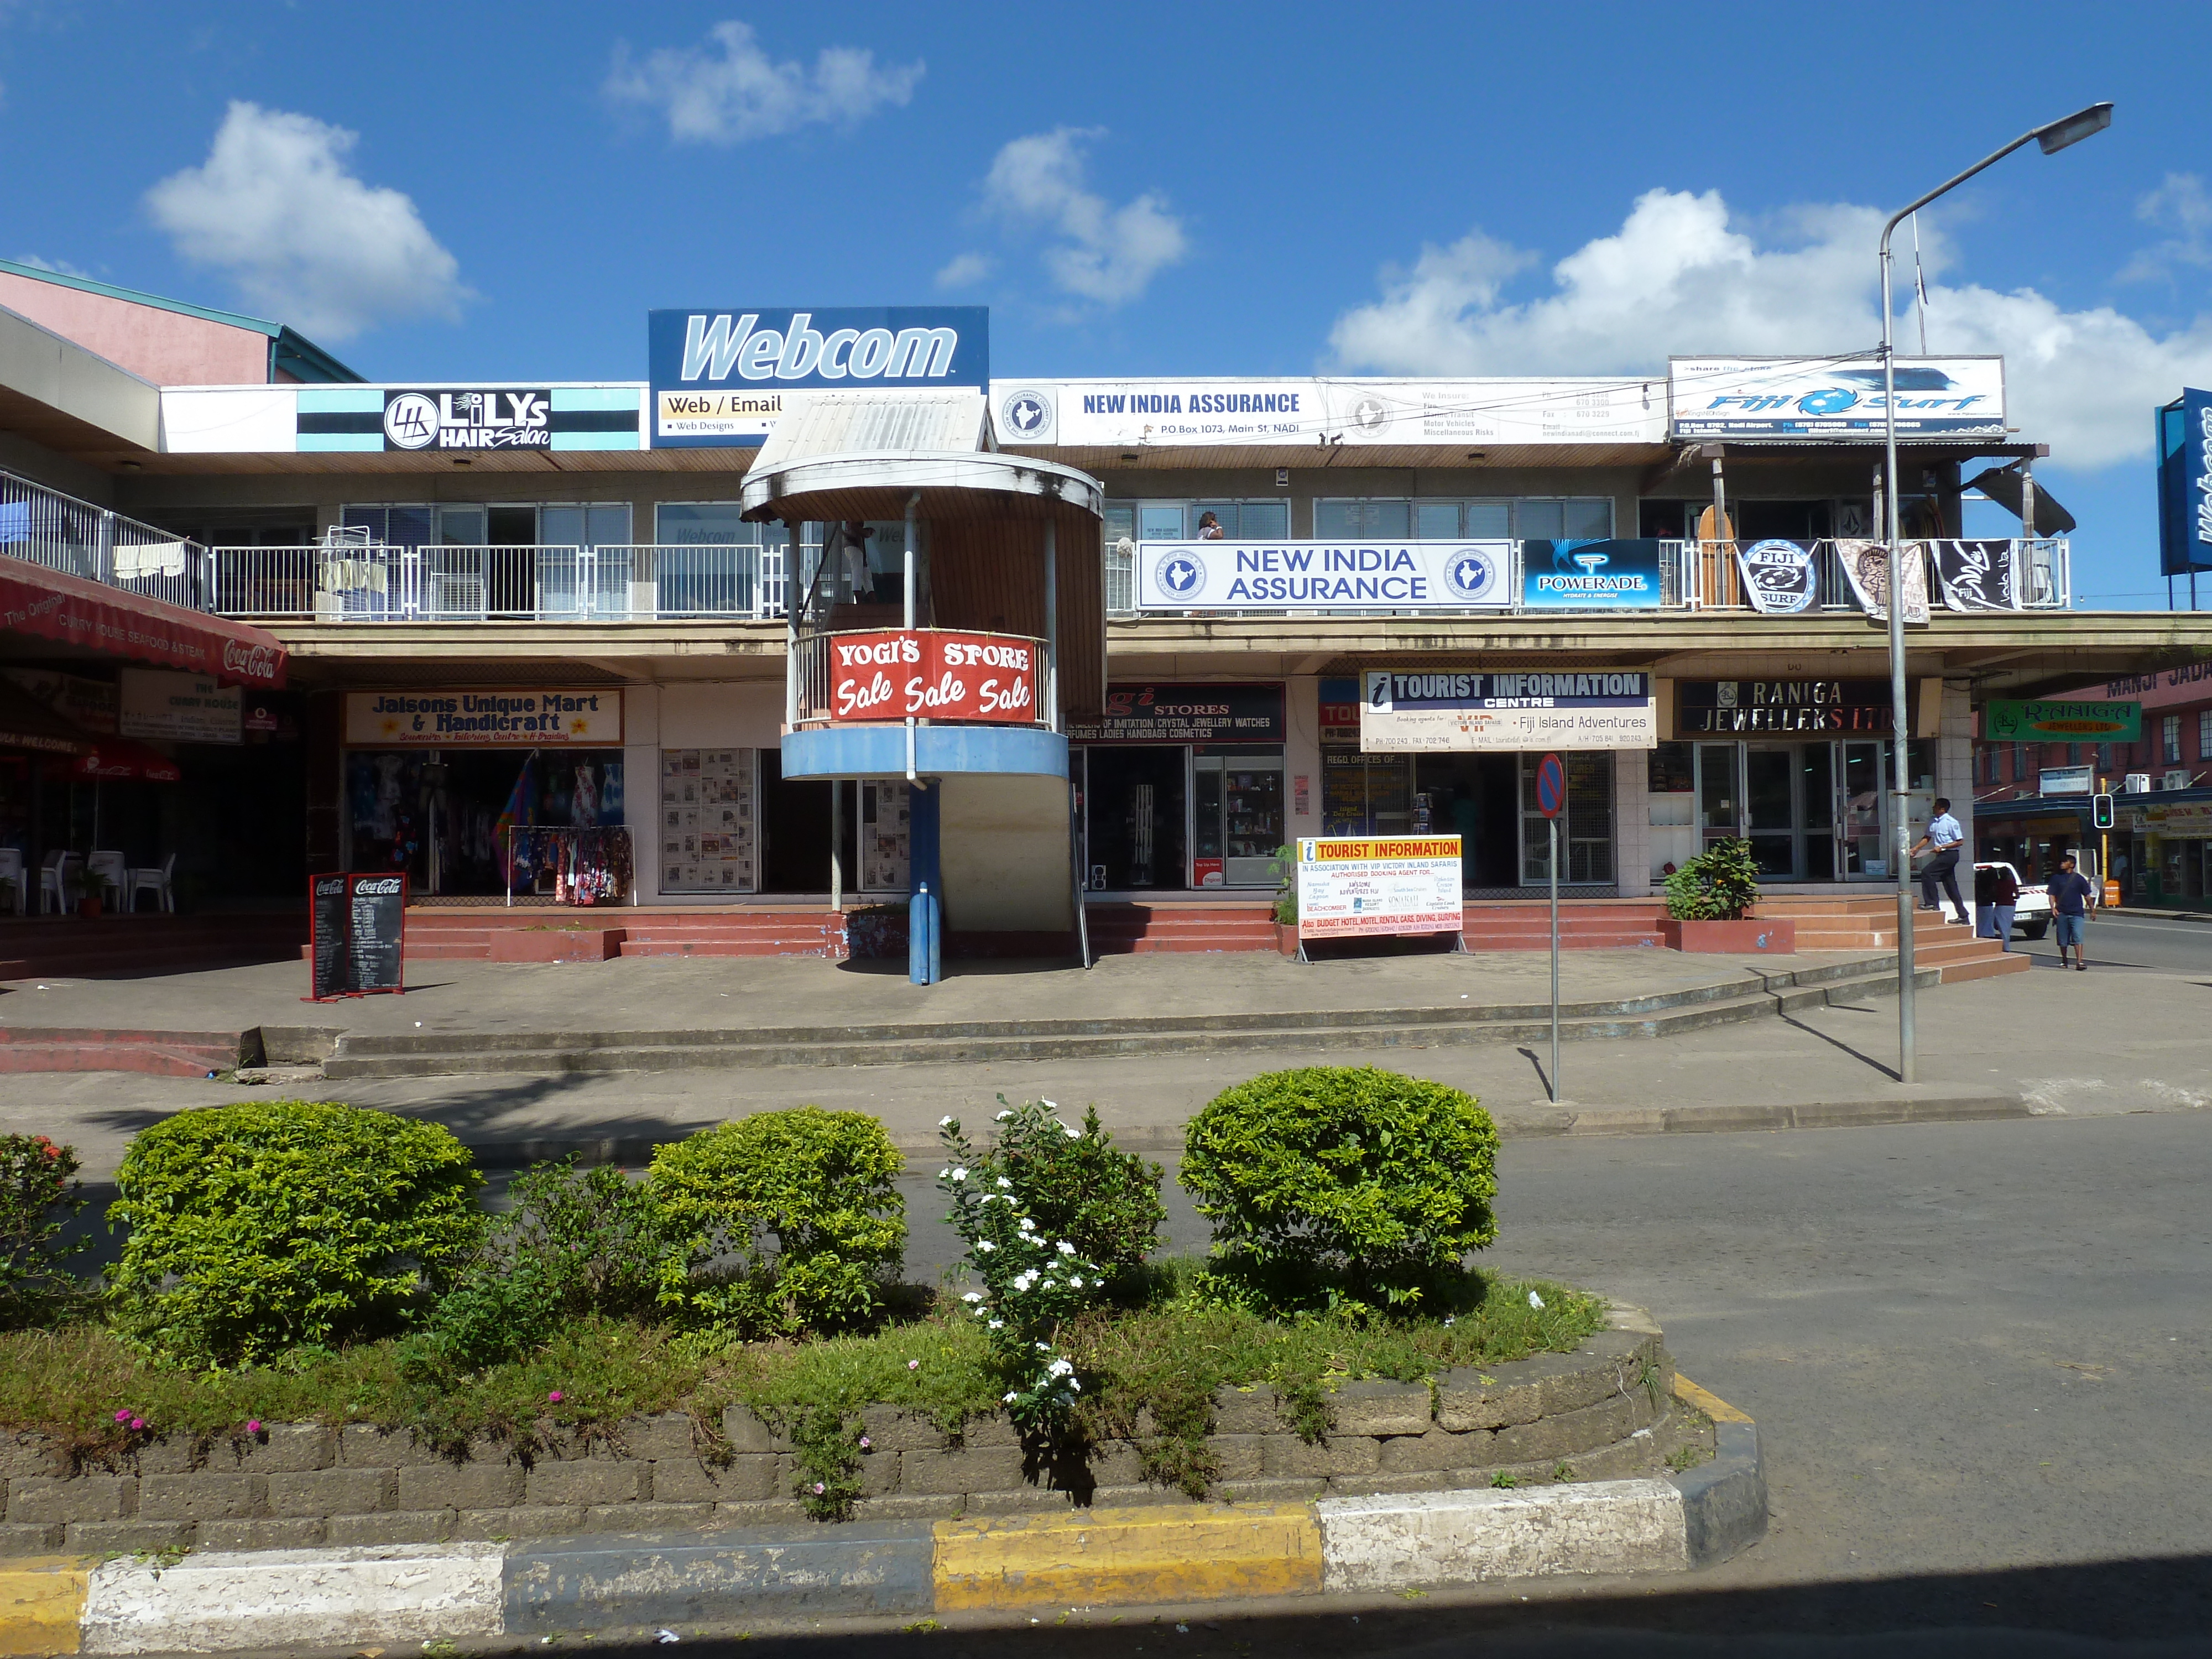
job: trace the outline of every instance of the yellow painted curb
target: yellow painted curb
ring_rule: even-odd
[[[1674,1394],[1686,1403],[1702,1411],[1717,1422],[1752,1423],[1753,1419],[1686,1377],[1677,1371],[1674,1381]]]
[[[74,1655],[79,1651],[82,1618],[87,1598],[91,1562],[81,1557],[52,1557],[0,1560],[0,1656]]]
[[[1318,1592],[1322,1587],[1322,1538],[1315,1514],[1306,1504],[1171,1504],[936,1523],[934,1560],[937,1607],[940,1611],[1170,1602]]]

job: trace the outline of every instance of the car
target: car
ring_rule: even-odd
[[[2047,886],[2040,882],[2032,884],[2020,880],[2016,868],[2005,860],[1977,861],[1975,872],[2002,870],[2012,873],[2020,888],[2014,912],[2014,930],[2028,940],[2040,940],[2051,929],[2052,912]],[[1960,916],[1947,897],[1939,901],[1947,921],[1971,923],[1972,918]]]

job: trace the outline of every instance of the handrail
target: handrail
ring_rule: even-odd
[[[207,548],[198,542],[0,470],[0,555],[20,558],[52,570],[194,611],[210,611]]]

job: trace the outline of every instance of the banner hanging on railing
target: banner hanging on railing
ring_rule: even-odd
[[[1751,608],[1761,615],[1791,615],[1810,610],[1819,599],[1814,543],[1771,539],[1736,547],[1736,559],[1744,595]]]
[[[1940,539],[1930,544],[1945,608],[1955,611],[2018,611],[2021,607],[2011,541]]]
[[[1616,610],[1627,609],[1656,610],[1662,606],[1662,544],[1657,539],[1620,539],[1591,540],[1525,540],[1521,544],[1523,570],[1522,603],[1528,609]]]
[[[1138,545],[1138,610],[1229,609],[1278,611],[1358,609],[1451,611],[1506,606],[1512,599],[1510,541],[1410,541],[1358,544],[1316,541],[1274,544],[1202,540],[1192,542],[1145,542]]]
[[[1838,539],[1833,545],[1855,597],[1867,616],[1875,621],[1887,621],[1888,547],[1881,541]],[[1900,543],[1898,555],[1902,568],[1903,617],[1907,623],[1926,624],[1929,619],[1925,554],[1921,543]]]

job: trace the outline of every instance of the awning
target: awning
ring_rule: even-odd
[[[22,750],[52,755],[76,756],[88,752],[93,741],[82,730],[52,710],[11,682],[0,679],[0,750]]]
[[[214,677],[225,682],[260,688],[280,688],[285,682],[288,653],[277,638],[258,629],[210,616],[54,571],[25,560],[0,556],[0,630],[24,634],[107,655]]]
[[[143,743],[126,738],[100,736],[92,738],[93,750],[59,764],[49,774],[81,781],[107,781],[135,780],[155,782],[179,782],[182,775],[177,763]]]

